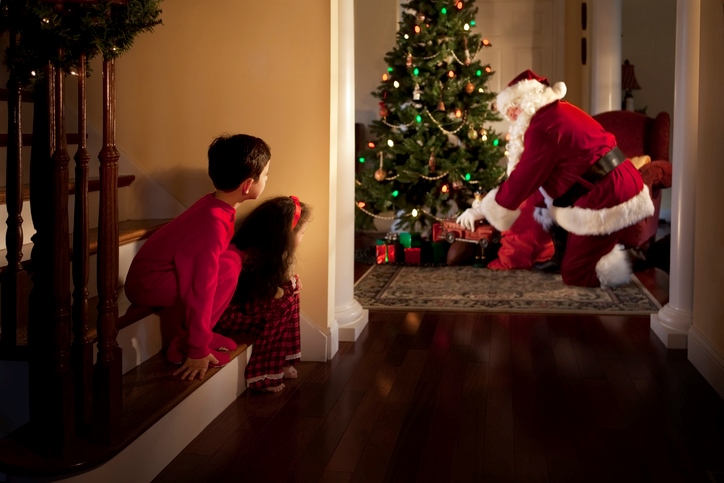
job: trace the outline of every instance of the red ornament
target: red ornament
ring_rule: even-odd
[[[379,105],[380,105],[380,109],[379,112],[380,116],[384,118],[388,116],[389,112],[388,108],[387,108],[383,102],[380,102]]]

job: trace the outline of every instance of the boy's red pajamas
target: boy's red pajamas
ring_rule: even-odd
[[[199,200],[186,211],[153,234],[140,249],[130,267],[125,286],[129,301],[135,304],[158,307],[182,306],[184,315],[183,326],[179,327],[177,336],[184,335],[183,352],[189,357],[196,359],[204,358],[211,353],[212,328],[230,301],[235,290],[242,263],[241,254],[235,246],[229,244],[233,235],[236,210],[231,206],[209,194]]]
[[[263,389],[281,384],[284,367],[297,365],[301,358],[299,315],[299,294],[292,281],[288,281],[282,288],[284,292],[281,298],[266,300],[251,300],[242,306],[232,301],[224,312],[214,330],[228,336],[234,334],[245,333],[258,337],[252,346],[252,351],[245,375],[248,388]]]

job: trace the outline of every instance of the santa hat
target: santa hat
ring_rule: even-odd
[[[562,82],[557,82],[551,88],[547,78],[538,75],[530,70],[526,70],[514,78],[503,91],[499,93],[496,100],[498,111],[506,117],[507,111],[511,106],[517,106],[526,111],[531,110],[530,115],[541,107],[564,97],[567,91],[566,85]]]

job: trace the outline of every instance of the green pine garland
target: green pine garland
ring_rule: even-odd
[[[500,162],[504,155],[505,140],[490,128],[490,123],[501,120],[489,106],[495,97],[486,84],[494,72],[475,58],[483,47],[482,36],[472,32],[478,10],[473,0],[462,0],[460,9],[451,0],[409,0],[398,29],[396,46],[384,56],[388,66],[387,77],[372,94],[380,100],[380,119],[371,122],[370,131],[376,136],[375,147],[359,152],[359,162],[363,163],[357,174],[356,202],[361,209],[357,211],[356,222],[358,230],[372,228],[373,216],[389,210],[395,212],[400,227],[413,228],[418,222],[427,227],[455,201],[462,210],[469,205],[475,191],[486,191],[498,185],[506,172]]]
[[[88,61],[100,54],[105,60],[118,57],[130,49],[135,38],[140,33],[152,31],[155,26],[161,24],[159,4],[162,0],[129,0],[124,6],[110,0],[100,0],[94,3],[65,3],[62,10],[55,10],[55,4],[36,0],[5,0],[0,7],[0,33],[14,32],[21,38],[17,46],[12,45],[7,49],[4,62],[22,85],[34,85],[46,65],[50,62],[67,72],[77,66],[81,54],[85,54]]]

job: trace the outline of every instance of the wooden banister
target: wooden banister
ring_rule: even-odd
[[[75,156],[75,177],[77,189],[75,194],[74,211],[74,227],[72,247],[73,269],[73,336],[72,356],[75,388],[76,422],[81,433],[88,432],[92,423],[92,386],[93,342],[88,336],[89,324],[88,287],[90,256],[89,211],[88,193],[90,154],[87,149],[86,140],[87,127],[86,98],[86,57],[82,54],[79,59],[78,76],[78,131],[80,140]]]
[[[118,162],[119,154],[115,142],[116,120],[115,61],[111,59],[104,59],[103,66],[103,147],[100,153],[100,175],[101,183],[99,217],[98,284],[99,301],[98,306],[98,354],[94,372],[94,412],[97,434],[103,444],[113,444],[119,437],[122,402],[122,382],[121,350],[116,342],[118,313],[116,284],[118,279],[118,218],[117,195]]]
[[[22,265],[23,230],[22,225],[22,162],[21,153],[22,149],[21,96],[21,87],[15,75],[11,74],[8,83],[8,138],[12,140],[7,149],[6,174],[6,201],[8,214],[6,235],[7,259],[8,265],[3,277],[2,304],[2,333],[0,337],[0,348],[4,353],[15,352],[18,346],[18,331],[27,322],[27,305],[28,289],[27,276]],[[11,31],[9,48],[13,51],[17,48],[17,35]]]

